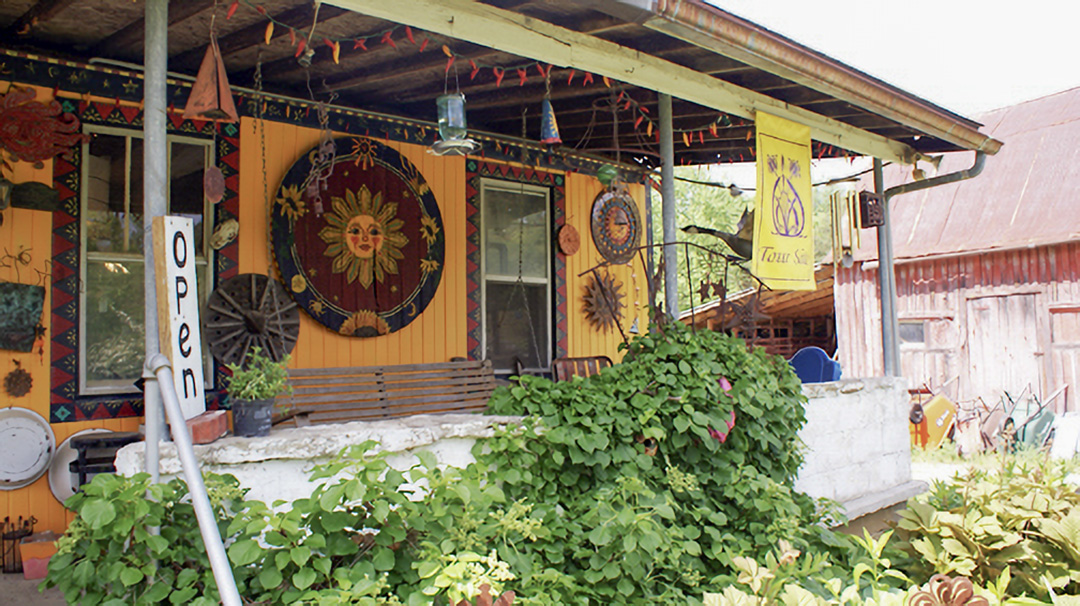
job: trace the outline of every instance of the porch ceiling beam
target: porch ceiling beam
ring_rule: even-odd
[[[995,154],[1003,143],[977,131],[977,123],[905,94],[891,86],[806,49],[779,35],[713,7],[691,2],[656,0],[650,8],[643,8],[641,0],[596,0],[597,9],[614,14],[625,14],[630,11],[642,17],[635,20],[645,27],[729,57],[845,101],[963,148]]]
[[[4,32],[6,36],[25,35],[36,25],[47,21],[73,4],[75,0],[39,0],[9,26]]]
[[[670,62],[593,36],[576,32],[527,16],[467,0],[325,0],[328,4],[494,48],[546,63],[587,71],[671,95],[751,120],[759,110],[810,126],[814,139],[859,153],[909,165],[915,157],[916,151],[906,144],[879,136]]]
[[[145,37],[145,18],[139,18],[106,38],[92,48],[89,54],[96,56],[110,56],[121,50],[143,44]],[[214,0],[173,0],[169,6],[168,23],[170,27],[188,19],[208,9],[214,5]]]

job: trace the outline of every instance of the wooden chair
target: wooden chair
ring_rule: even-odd
[[[553,362],[553,373],[555,381],[567,381],[576,376],[586,377],[598,374],[604,369],[613,366],[612,361],[608,356],[571,357],[556,358]]]

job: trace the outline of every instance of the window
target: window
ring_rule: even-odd
[[[899,322],[899,336],[901,344],[918,345],[926,345],[925,332],[925,324],[923,320],[903,320]]]
[[[82,182],[82,269],[80,345],[80,391],[85,394],[131,392],[135,381],[140,377],[145,356],[144,333],[143,241],[150,235],[143,230],[143,143],[140,132],[102,128],[86,128],[92,139],[83,145]],[[212,160],[211,141],[169,136],[168,141],[169,213],[193,219],[197,262],[200,271],[199,294],[203,299],[211,276],[205,245],[208,213],[203,194],[203,173]]]
[[[482,279],[484,334],[483,352],[498,374],[513,374],[519,364],[528,372],[547,372],[551,362],[551,271],[549,192],[544,188],[512,183],[484,180],[481,187]]]

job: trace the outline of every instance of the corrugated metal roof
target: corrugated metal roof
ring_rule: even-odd
[[[891,201],[895,258],[900,259],[1035,246],[1080,239],[1080,87],[994,111],[978,117],[984,125],[983,131],[1006,143],[998,154],[987,157],[983,173],[971,180],[898,196]],[[954,153],[944,157],[937,175],[945,174],[970,167],[973,157],[971,153]],[[865,230],[857,260],[877,259],[877,244],[874,230]],[[912,180],[910,167],[890,166],[885,169],[886,188]]]

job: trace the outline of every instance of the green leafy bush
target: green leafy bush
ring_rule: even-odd
[[[905,566],[916,579],[924,580],[935,573],[967,576],[978,584],[998,583],[1006,568],[1012,572],[1006,584],[1011,595],[1028,594],[1048,598],[1051,590],[1059,594],[1080,595],[1080,495],[1064,478],[1070,467],[1065,463],[1009,455],[998,458],[1001,464],[997,470],[975,469],[948,482],[936,482],[931,491],[910,501],[898,526],[903,541],[900,545],[911,559]]]
[[[785,360],[760,350],[748,351],[744,342],[712,331],[694,332],[679,324],[630,342],[624,362],[590,378],[559,383],[523,376],[519,385],[498,390],[488,404],[492,413],[530,415],[536,423],[479,444],[477,457],[495,469],[509,500],[525,499],[536,504],[534,514],[548,531],[544,538],[502,556],[521,577],[518,593],[528,597],[565,589],[553,603],[638,603],[698,601],[703,584],[729,570],[735,556],[764,554],[782,538],[804,547],[817,540],[813,500],[794,492],[791,485],[802,459],[797,434],[805,419],[800,383]],[[563,575],[555,589],[549,585],[555,569]]]

